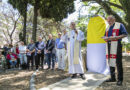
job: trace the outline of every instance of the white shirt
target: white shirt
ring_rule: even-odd
[[[66,34],[62,34],[61,38],[61,42],[65,42],[66,44],[67,40],[67,32]]]
[[[19,46],[19,52],[22,53],[26,53],[26,51],[27,47],[23,45]]]

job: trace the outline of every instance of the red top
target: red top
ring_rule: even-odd
[[[19,54],[19,50],[20,49],[16,48],[16,54]]]
[[[11,58],[10,54],[7,54],[6,58],[9,60],[11,60]],[[15,59],[17,59],[17,55],[13,53],[11,54],[13,55]]]

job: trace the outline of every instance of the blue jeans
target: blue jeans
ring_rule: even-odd
[[[10,64],[13,66],[15,66],[17,63],[16,59],[15,61],[9,60]]]
[[[47,53],[47,60],[48,68],[50,68],[51,66],[52,65],[52,69],[56,68],[55,67],[55,54],[49,53]],[[51,63],[52,63],[52,64],[51,64]]]
[[[26,54],[20,54],[22,53],[19,54],[20,60],[20,64],[22,65],[24,63],[28,64],[27,63],[27,58]]]

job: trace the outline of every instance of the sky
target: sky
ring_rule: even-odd
[[[88,10],[87,9],[88,9],[88,7],[84,7],[81,9],[81,7],[83,4],[82,2],[80,2],[80,0],[76,0],[76,1],[74,1],[75,4],[74,5],[75,5],[75,12],[72,13],[73,13],[68,15],[68,17],[66,18],[63,21],[70,23],[71,21],[76,21],[78,19],[79,16],[79,10],[80,10],[80,15],[87,15],[88,14]],[[80,10],[81,9],[81,10]]]

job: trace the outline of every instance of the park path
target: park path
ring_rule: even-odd
[[[105,80],[109,78],[109,76],[106,76],[99,74],[87,72],[85,75],[86,76],[86,80],[83,80],[80,78],[73,79],[69,78],[63,80],[54,84],[50,85],[46,87],[44,87],[38,90],[94,90],[105,81]]]

